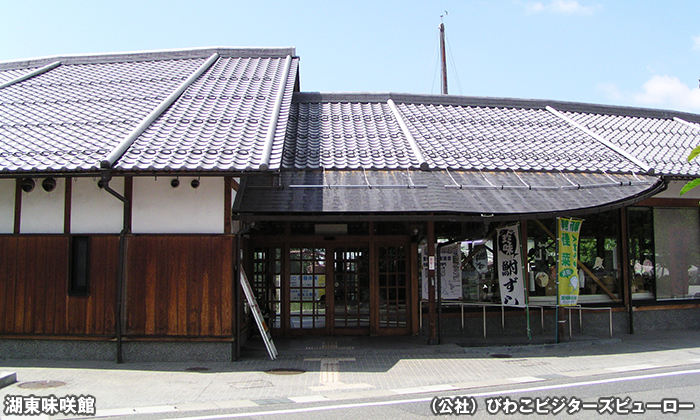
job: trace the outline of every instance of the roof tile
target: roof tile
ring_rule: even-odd
[[[183,155],[169,154],[167,164],[185,171],[195,171],[203,169],[237,171],[255,168],[261,164],[262,150],[272,118],[271,112],[281,83],[286,83],[284,101],[290,102],[296,71],[297,59],[293,60],[290,73],[284,74],[285,59],[281,57],[252,58],[226,57],[220,59],[184,92],[180,99],[162,115],[136,140],[118,163],[117,168],[123,170],[152,170],[155,163],[151,157],[137,152],[153,146],[154,139],[164,139],[156,147],[163,150],[185,150],[189,159],[183,159]],[[276,144],[283,142],[286,117],[282,112],[274,140]],[[272,156],[277,156],[279,147],[273,145]],[[279,158],[270,168],[279,167]],[[235,150],[248,152],[234,155]]]
[[[601,136],[627,151],[634,156],[646,162],[658,172],[669,175],[694,176],[700,175],[700,163],[695,162],[687,163],[686,158],[692,149],[700,143],[700,129],[695,129],[673,119],[599,114],[595,115],[579,112],[567,112],[566,115]]]
[[[0,90],[0,171],[61,171],[90,170],[144,117],[159,103],[160,99],[176,87],[187,72],[199,65],[200,59],[172,60],[178,62],[153,62],[65,65]],[[41,151],[48,154],[39,159],[30,151]]]

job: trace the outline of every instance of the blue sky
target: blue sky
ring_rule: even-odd
[[[419,93],[439,93],[438,56],[438,25],[443,14],[447,33],[450,94],[477,96],[546,99],[681,110],[700,113],[700,1],[563,0],[355,1],[312,0],[274,1],[155,0],[81,1],[0,0],[0,61],[47,56],[217,46],[295,46],[300,57],[301,90],[306,91],[353,91]]]

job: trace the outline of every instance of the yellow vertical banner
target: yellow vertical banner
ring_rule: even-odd
[[[579,293],[579,282],[577,266],[579,241],[579,235],[582,223],[582,220],[569,218],[557,218],[558,244],[558,304],[562,306],[572,306],[577,304]]]

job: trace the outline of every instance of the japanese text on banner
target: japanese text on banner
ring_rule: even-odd
[[[572,306],[577,304],[579,293],[579,281],[577,268],[579,237],[582,221],[578,219],[562,218],[557,218],[558,236],[558,292],[559,300],[558,304],[564,306]]]
[[[524,281],[522,263],[520,240],[519,224],[506,227],[497,230],[498,266],[498,276],[499,280],[502,304],[506,306],[513,306],[524,307],[526,304],[525,300]]]

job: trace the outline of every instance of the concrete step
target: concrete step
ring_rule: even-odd
[[[16,382],[17,382],[16,373],[12,372],[0,372],[0,389],[10,385]]]

